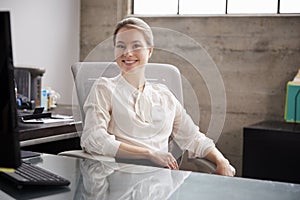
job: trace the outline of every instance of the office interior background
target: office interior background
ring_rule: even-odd
[[[278,14],[277,10],[273,13],[233,13],[201,14],[163,14],[149,15],[138,14],[137,16],[143,19],[152,27],[161,27],[178,32],[190,38],[202,47],[216,65],[224,85],[226,105],[225,121],[222,129],[222,133],[217,142],[218,147],[237,169],[237,175],[241,175],[243,150],[243,127],[264,120],[283,120],[287,82],[293,79],[300,67],[300,14]],[[28,66],[46,68],[43,78],[43,87],[50,87],[61,94],[58,104],[72,104],[73,81],[70,68],[73,63],[80,61],[113,61],[113,53],[110,48],[100,53],[94,50],[100,44],[106,43],[112,35],[115,23],[124,17],[132,14],[133,9],[132,0],[24,0],[0,0],[0,10],[11,10],[14,62],[16,66]],[[204,77],[185,59],[171,52],[159,50],[152,55],[151,62],[162,62],[172,64],[178,67],[184,78],[184,99],[186,108],[204,133],[208,130],[212,116],[211,111],[212,104],[211,95]],[[181,48],[188,54],[197,56],[197,50],[193,46],[182,44]],[[197,98],[196,105],[193,96]],[[219,116],[225,114],[220,112]],[[103,58],[107,60],[98,60]]]

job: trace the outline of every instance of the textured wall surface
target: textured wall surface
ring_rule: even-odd
[[[240,176],[242,167],[243,127],[262,120],[283,120],[286,88],[286,83],[293,78],[300,66],[300,16],[254,16],[168,17],[141,17],[154,29],[156,48],[150,62],[163,62],[176,65],[183,75],[184,83],[185,107],[196,123],[199,123],[201,131],[206,132],[215,126],[221,125],[221,134],[216,141],[219,148],[229,159],[237,169]],[[114,26],[118,19],[118,12],[121,12],[119,0],[102,1],[81,0],[81,60],[102,60],[113,61],[113,56],[111,38]],[[214,119],[213,124],[210,119]]]

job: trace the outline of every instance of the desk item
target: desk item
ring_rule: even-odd
[[[45,72],[45,69],[41,68],[29,67],[15,67],[14,74],[18,93],[26,97],[27,97],[29,102],[34,101],[36,106],[40,106],[41,89],[42,83],[42,77]]]
[[[50,123],[65,122],[69,122],[74,121],[73,116],[64,115],[60,114],[56,114],[52,115],[52,113],[48,112],[40,113],[42,112],[36,111],[37,109],[35,109],[33,113],[34,114],[23,115],[21,118],[22,122],[25,123]],[[38,110],[43,111],[44,108],[42,107]],[[40,110],[41,109],[43,110]]]
[[[61,95],[57,92],[49,87],[47,87],[47,89],[49,92],[48,107],[48,109],[52,109],[57,107],[57,102],[61,97]]]
[[[49,117],[51,118],[46,118],[30,119],[23,119],[22,122],[25,123],[51,123],[66,122],[72,122],[75,120],[72,118],[55,118]]]
[[[36,157],[40,156],[41,154],[36,152],[28,151],[21,150],[21,158],[23,159],[27,158]]]
[[[47,118],[51,117],[51,113],[49,112],[45,112],[43,113],[44,108],[42,107],[36,107],[33,111],[31,110],[26,110],[28,109],[20,110],[19,108],[18,113],[18,117],[22,119],[23,120],[36,119],[43,118]]]
[[[25,115],[21,117],[22,121],[24,121],[34,119],[50,118],[51,118],[51,113],[36,113],[38,114],[33,114]]]
[[[294,83],[296,82],[288,82],[287,87],[286,101],[285,108],[285,113],[284,117],[287,122],[295,122],[300,123],[300,82]]]
[[[13,173],[7,173],[5,172],[1,173],[1,177],[2,176],[13,182],[17,187],[17,188],[21,189],[25,186],[67,186],[71,183],[68,180],[51,172],[31,164],[23,161],[20,167],[16,169],[17,170]]]
[[[285,121],[289,122],[293,122],[300,123],[300,70],[299,70],[297,75],[296,76],[293,80],[294,81],[289,81],[287,84],[286,98],[285,109],[284,117]]]
[[[44,111],[47,111],[48,109],[48,91],[46,89],[42,89],[41,92],[41,107],[44,107]]]

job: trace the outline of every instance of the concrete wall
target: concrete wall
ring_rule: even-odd
[[[210,133],[215,137],[218,147],[229,159],[237,169],[240,176],[242,167],[242,157],[243,127],[262,120],[283,120],[286,86],[286,82],[292,79],[300,66],[300,16],[229,16],[169,17],[142,17],[151,27],[162,27],[161,29],[155,28],[156,48],[150,62],[163,62],[176,65],[183,75],[184,81],[185,106],[195,121],[200,124],[200,129],[204,132],[215,130]],[[110,37],[116,22],[124,12],[124,5],[117,0],[109,1],[100,1],[82,0],[81,5],[81,60],[105,60],[112,61],[113,57],[108,55],[112,51]],[[100,51],[92,51],[98,45],[102,46]],[[91,51],[93,56],[87,56]]]

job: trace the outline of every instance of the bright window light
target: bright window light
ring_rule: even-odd
[[[257,13],[277,13],[277,10],[278,0],[228,0],[228,4],[227,11],[229,14],[238,14]],[[292,0],[295,1],[297,0]]]
[[[226,2],[226,0],[208,0],[210,1],[204,0],[180,0],[179,9],[179,13],[182,14],[225,14]]]
[[[300,1],[298,0],[281,0],[280,3],[280,13],[300,13]]]
[[[273,14],[277,13],[278,9],[278,4],[279,0],[208,0],[145,0],[134,0],[133,14],[159,15],[194,14],[226,14],[226,1],[227,3],[227,14]],[[300,0],[280,0],[279,13],[300,13]]]
[[[153,15],[172,14],[177,14],[178,10],[178,0],[135,0],[134,3],[134,14],[146,14]]]

